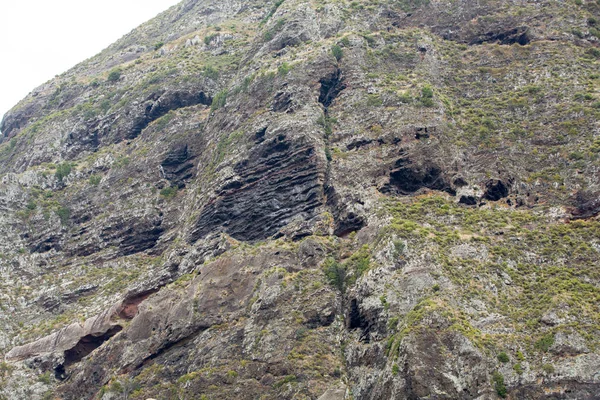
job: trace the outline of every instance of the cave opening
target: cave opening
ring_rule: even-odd
[[[344,81],[344,77],[342,72],[339,68],[327,77],[320,78],[320,82],[321,86],[320,89],[319,102],[327,109],[332,103],[335,99],[346,86],[343,81]]]
[[[350,330],[357,329],[361,329],[360,341],[369,342],[369,324],[367,320],[362,315],[356,299],[352,299],[348,316],[349,318],[348,323],[348,327]]]
[[[437,166],[432,164],[420,166],[412,163],[408,159],[400,158],[396,163],[389,176],[389,182],[381,191],[385,193],[392,193],[404,195],[408,195],[416,192],[422,188],[427,188],[433,190],[438,190],[447,192],[454,196],[456,193],[444,178],[442,170]]]
[[[88,355],[123,329],[121,325],[116,325],[103,334],[97,336],[90,334],[82,337],[74,347],[65,351],[65,359],[63,369],[68,366],[78,362]]]

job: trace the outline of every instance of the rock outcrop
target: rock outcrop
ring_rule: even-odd
[[[600,391],[600,290],[599,121],[600,6],[595,2],[416,1],[350,2],[328,1],[186,0],[132,31],[104,51],[36,89],[4,116],[0,130],[0,399],[358,399],[596,399]]]

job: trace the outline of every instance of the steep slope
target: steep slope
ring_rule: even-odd
[[[594,399],[600,391],[600,227],[599,172],[600,132],[600,3],[589,1],[328,1],[186,0],[133,31],[103,52],[33,91],[7,114],[0,126],[0,307],[0,396],[9,399],[257,399],[497,399]]]

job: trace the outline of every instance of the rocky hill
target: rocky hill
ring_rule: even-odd
[[[185,0],[135,30],[102,52],[34,90],[6,115],[0,126],[0,352],[0,399],[480,399],[598,399],[600,384],[600,2],[589,0],[276,0]]]

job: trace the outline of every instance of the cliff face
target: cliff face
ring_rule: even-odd
[[[15,399],[495,399],[594,399],[600,392],[600,223],[599,176],[600,130],[600,4],[592,1],[329,1],[186,0],[133,31],[103,52],[35,90],[8,113],[0,125],[0,333],[0,398]]]

